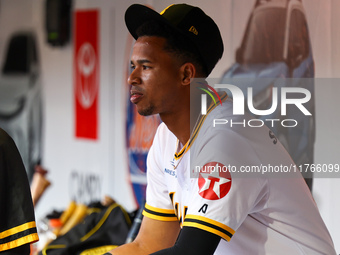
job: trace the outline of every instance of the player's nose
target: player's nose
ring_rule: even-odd
[[[136,85],[141,84],[141,80],[138,70],[138,68],[134,68],[136,69],[133,69],[129,76],[127,81],[129,85]]]

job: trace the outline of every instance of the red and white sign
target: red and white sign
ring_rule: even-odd
[[[74,52],[75,96],[75,121],[76,137],[80,138],[97,139],[98,137],[98,127],[99,75],[99,46],[98,37],[99,25],[99,12],[96,10],[87,10],[85,11],[75,11],[75,18]]]
[[[204,198],[210,200],[217,200],[222,198],[226,196],[230,190],[232,181],[230,173],[226,166],[218,162],[209,162],[203,166],[200,170],[198,182],[199,190],[199,195]]]

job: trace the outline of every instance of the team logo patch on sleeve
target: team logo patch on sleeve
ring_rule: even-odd
[[[227,195],[230,190],[232,181],[230,173],[226,166],[218,162],[209,162],[202,167],[199,172],[198,187],[199,185],[199,195],[204,198],[210,200],[217,200],[222,198]]]

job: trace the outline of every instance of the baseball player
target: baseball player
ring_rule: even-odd
[[[198,97],[197,89],[193,89],[194,84],[189,81],[194,78],[208,76],[223,54],[223,44],[218,27],[201,9],[183,3],[170,6],[159,14],[143,5],[133,5],[128,8],[125,15],[126,24],[131,34],[136,40],[131,59],[132,72],[128,80],[131,85],[131,101],[136,104],[138,112],[143,115],[159,114],[163,122],[158,129],[148,156],[147,165],[148,187],[143,222],[139,233],[135,241],[112,250],[111,254],[153,254],[157,255],[180,254],[233,254],[238,255],[261,254],[336,254],[331,238],[322,220],[312,197],[299,171],[294,171],[294,163],[271,131],[264,126],[255,128],[246,125],[249,116],[236,116],[232,114],[233,103],[225,93],[215,94],[216,103],[212,102],[204,115],[200,114],[200,106],[190,105],[190,96]],[[234,125],[216,125],[215,119],[226,119]],[[264,170],[271,170],[271,174],[263,174]]]

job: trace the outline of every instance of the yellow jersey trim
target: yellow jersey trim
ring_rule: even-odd
[[[0,239],[3,239],[9,236],[14,235],[18,233],[31,228],[35,228],[36,226],[36,225],[35,221],[30,221],[32,222],[25,223],[16,227],[9,229],[0,233]]]
[[[147,204],[145,204],[145,208],[151,210],[155,211],[156,212],[164,213],[169,214],[174,214],[174,210],[172,209],[162,209],[151,206]]]
[[[149,218],[162,221],[178,221],[178,219],[173,209],[162,209],[150,206],[151,205],[146,204],[143,213],[143,215]]]
[[[34,234],[30,234],[17,239],[9,242],[8,243],[0,244],[0,250],[3,251],[15,248],[21,246],[25,244],[27,244],[35,242],[39,240],[38,234],[36,233],[32,233]]]

